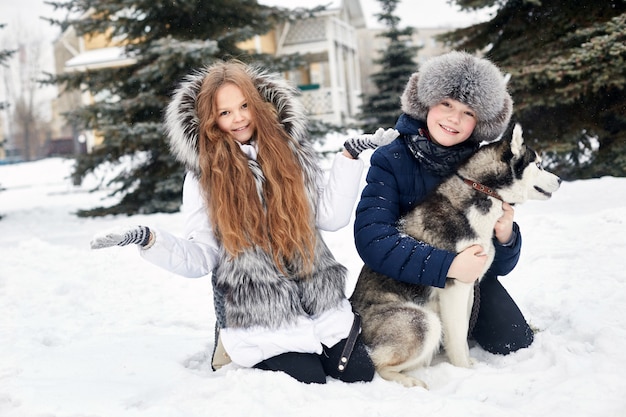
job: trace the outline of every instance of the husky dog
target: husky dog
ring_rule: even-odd
[[[400,228],[406,234],[435,247],[457,253],[474,244],[482,245],[488,259],[482,276],[492,263],[495,253],[492,241],[496,222],[503,215],[502,202],[511,204],[522,203],[529,199],[546,200],[559,188],[561,180],[555,175],[542,169],[539,155],[524,144],[521,127],[516,124],[511,138],[485,145],[458,168],[457,173],[444,180],[426,199],[400,220]],[[449,278],[444,288],[407,284],[375,272],[365,265],[361,272],[351,299],[354,308],[362,317],[362,333],[379,375],[385,379],[395,381],[407,386],[427,386],[424,382],[401,372],[429,365],[442,344],[450,362],[455,366],[469,367],[471,362],[467,340],[470,319],[474,298],[474,284],[468,284]]]

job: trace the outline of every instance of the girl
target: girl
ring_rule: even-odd
[[[363,164],[357,157],[360,150],[389,142],[398,135],[393,131],[348,141],[351,151],[336,155],[326,184],[316,161],[316,155],[308,139],[303,108],[295,98],[296,90],[279,77],[236,61],[217,63],[191,76],[179,87],[167,109],[165,123],[173,155],[188,169],[183,188],[183,210],[188,214],[183,239],[162,230],[140,226],[107,232],[94,238],[92,248],[138,243],[143,259],[186,277],[212,276],[217,324],[213,365],[215,369],[231,361],[241,366],[284,372],[305,383],[324,383],[328,375],[347,382],[371,381],[375,370],[361,340],[359,324],[344,293],[346,269],[336,261],[320,235],[320,230],[336,230],[348,224],[357,195]]]

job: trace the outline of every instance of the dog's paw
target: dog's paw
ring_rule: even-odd
[[[404,386],[409,388],[416,387],[421,387],[428,390],[428,385],[420,379],[398,372],[394,371],[379,371],[379,375],[384,379],[391,381],[396,382]]]
[[[468,357],[462,356],[457,356],[455,357],[449,357],[449,360],[451,364],[457,367],[469,368],[473,366],[474,365],[474,361],[471,357],[467,356]]]
[[[402,382],[403,381],[399,381],[400,383],[406,387],[410,388],[415,387],[421,387],[427,390],[429,389],[428,385],[423,381],[419,379],[412,377],[407,377],[406,381]]]

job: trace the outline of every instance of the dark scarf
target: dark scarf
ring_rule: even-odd
[[[427,128],[425,121],[416,119],[411,117],[406,114],[401,114],[397,122],[395,128],[399,131],[408,147],[416,159],[429,171],[440,177],[446,177],[454,173],[462,162],[475,153],[479,146],[471,137],[462,143],[449,147],[445,147],[437,144],[431,140]]]

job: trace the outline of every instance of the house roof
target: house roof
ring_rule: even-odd
[[[290,0],[287,2],[283,0],[260,0],[260,3],[266,4],[272,6],[287,7],[291,9],[300,8],[312,8],[323,5],[328,5],[328,9],[336,9],[341,7],[343,0]]]
[[[135,59],[127,57],[122,47],[108,47],[87,51],[79,54],[64,63],[66,71],[92,69],[98,68],[129,65],[134,63]]]

